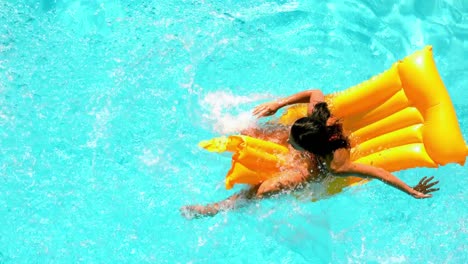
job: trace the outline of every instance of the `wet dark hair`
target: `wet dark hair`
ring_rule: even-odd
[[[348,138],[343,135],[342,126],[339,122],[328,126],[326,124],[331,115],[328,105],[324,102],[315,105],[314,110],[311,116],[301,118],[295,121],[291,128],[291,136],[298,145],[305,150],[319,156],[325,156],[340,148],[349,148],[350,144]]]

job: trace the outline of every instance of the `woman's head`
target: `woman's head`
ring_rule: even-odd
[[[290,140],[291,145],[296,149],[301,150],[305,150],[320,156],[324,156],[339,148],[349,148],[349,143],[347,138],[343,135],[341,124],[337,123],[327,126],[327,121],[331,115],[326,103],[319,103],[314,106],[314,110],[311,116],[298,119],[291,127]]]

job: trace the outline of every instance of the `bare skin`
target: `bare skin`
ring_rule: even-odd
[[[283,128],[275,131],[267,131],[260,129],[252,129],[244,132],[244,134],[255,137],[280,143],[289,142],[290,154],[287,167],[283,169],[283,173],[278,177],[269,179],[247,190],[233,195],[222,201],[216,203],[205,205],[195,205],[185,206],[181,208],[182,215],[188,218],[210,216],[214,215],[221,211],[230,210],[242,205],[247,201],[264,198],[283,191],[287,191],[299,189],[312,180],[320,179],[321,175],[318,174],[316,159],[313,154],[305,151],[290,137],[287,129]],[[355,163],[350,159],[350,149],[342,148],[336,150],[328,156],[319,158],[327,165],[327,171],[338,177],[359,176],[357,177],[377,179],[412,196],[417,199],[432,198],[432,193],[439,190],[438,188],[433,188],[439,181],[431,182],[434,177],[423,177],[416,186],[411,187],[389,172],[381,168],[363,164]],[[307,90],[276,101],[263,104],[258,106],[253,110],[253,114],[259,118],[275,114],[277,110],[284,106],[299,103],[305,103],[309,102],[308,112],[309,116],[312,112],[316,103],[324,101],[324,94],[319,90]],[[327,125],[335,123],[336,119],[332,117],[327,121]],[[313,174],[309,173],[312,171],[316,172]]]
[[[294,104],[303,103],[309,103],[308,110],[308,114],[309,116],[312,112],[316,103],[323,102],[325,101],[325,97],[323,93],[319,90],[306,90],[278,100],[276,101],[265,103],[258,106],[253,110],[253,115],[259,117],[257,118],[264,117],[274,115],[279,109],[285,106]]]
[[[258,185],[253,186],[248,189],[235,194],[221,201],[205,205],[191,205],[182,207],[180,210],[183,216],[189,219],[216,215],[218,212],[230,210],[246,205],[250,201],[269,197],[284,191],[288,191],[298,189],[304,186],[308,182],[313,180],[319,176],[316,169],[317,165],[314,159],[304,156],[302,152],[296,150],[289,145],[290,153],[287,158],[286,166],[282,168],[283,172],[279,177],[269,179]],[[250,129],[242,134],[251,136],[260,132],[256,129]],[[288,134],[279,137],[286,142]],[[276,134],[272,141],[278,141]],[[262,139],[268,140],[267,137]],[[314,173],[309,172],[314,171]]]

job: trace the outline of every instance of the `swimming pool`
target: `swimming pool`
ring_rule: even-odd
[[[385,70],[395,61],[428,44],[433,45],[436,63],[454,103],[464,137],[468,139],[467,71],[468,39],[468,2],[464,1],[379,1],[202,1],[25,1],[1,1],[0,60],[0,263],[410,263],[461,263],[467,260],[467,168],[452,164],[436,169],[415,169],[396,173],[404,180],[414,185],[422,175],[435,175],[440,181],[441,190],[428,200],[416,200],[376,181],[346,191],[332,198],[312,203],[288,196],[256,203],[234,212],[223,213],[211,218],[188,221],[179,215],[180,206],[192,203],[205,203],[224,198],[234,192],[225,190],[223,179],[230,166],[230,157],[214,155],[197,148],[197,142],[224,133],[232,133],[252,120],[246,112],[260,102],[312,87],[320,87],[327,93],[347,88]]]

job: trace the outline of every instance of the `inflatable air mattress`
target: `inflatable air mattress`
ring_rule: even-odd
[[[464,164],[468,151],[460,129],[452,102],[438,72],[433,58],[431,45],[393,64],[390,69],[360,84],[342,91],[327,95],[326,100],[334,116],[342,119],[344,131],[349,135],[351,143],[351,157],[354,162],[380,167],[392,172],[415,167],[436,167],[450,163]],[[200,142],[200,146],[210,151],[216,152],[233,151],[231,168],[226,177],[226,188],[229,189],[240,183],[253,185],[258,184],[271,177],[277,177],[284,162],[284,157],[288,152],[288,148],[279,144],[239,135],[234,135]],[[290,126],[296,119],[306,116],[307,104],[290,106],[276,122]],[[334,179],[327,187],[328,195],[340,192],[343,188],[361,182],[362,178],[347,177]]]

